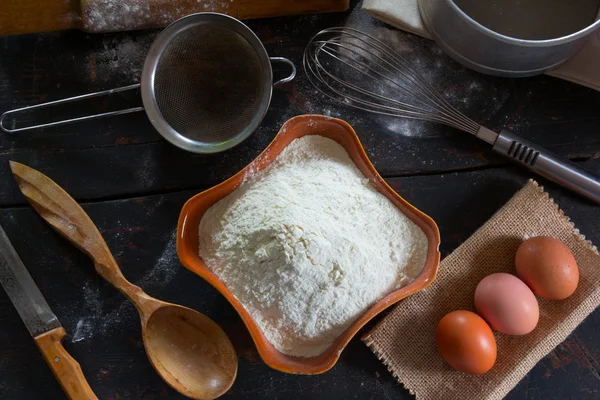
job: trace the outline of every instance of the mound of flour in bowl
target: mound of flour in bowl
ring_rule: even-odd
[[[199,225],[199,254],[208,266],[230,290],[255,320],[269,341],[281,352],[289,355],[309,357],[322,353],[362,314],[376,302],[417,275],[424,265],[428,242],[423,231],[381,194],[357,168],[343,147],[328,138],[312,135],[296,139],[285,148],[269,167],[252,176],[232,193],[206,211]]]

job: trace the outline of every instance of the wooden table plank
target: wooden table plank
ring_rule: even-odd
[[[115,201],[92,202],[83,206],[99,227],[127,277],[158,298],[183,304],[205,313],[222,325],[232,339],[240,356],[240,373],[228,397],[233,399],[252,398],[410,398],[407,392],[399,386],[372,353],[356,338],[345,351],[339,363],[327,374],[316,376],[298,376],[282,374],[266,367],[259,358],[246,330],[239,318],[223,297],[202,280],[179,265],[174,248],[174,230],[180,208],[195,190]],[[183,398],[167,387],[153,371],[146,359],[140,337],[139,320],[134,309],[121,294],[97,276],[90,261],[53,231],[28,207],[0,209],[0,221],[51,306],[70,335],[67,348],[80,363],[97,395],[105,399],[175,399]],[[395,178],[387,180],[400,194],[434,218],[439,224],[443,239],[441,250],[445,256],[456,247],[481,225],[526,182],[527,176],[517,168],[499,168],[483,171],[427,176]],[[560,393],[562,398],[595,399],[600,388],[597,369],[600,351],[600,310],[596,310],[572,336],[539,364],[508,398],[517,400],[534,391],[539,398],[550,398],[553,393]],[[0,330],[0,348],[7,349],[0,363],[0,392],[3,398],[61,398],[61,391],[47,368],[6,295],[0,292],[0,313],[3,325],[12,328]],[[574,196],[552,188],[551,193],[584,234],[595,243],[600,243],[600,208]]]
[[[195,308],[219,322],[231,337],[241,358],[238,378],[227,398],[343,399],[352,398],[411,398],[363,343],[355,337],[330,373],[317,376],[292,376],[273,371],[261,362],[242,322],[224,298],[202,280],[180,266],[175,255],[173,234],[180,207],[196,192],[221,181],[241,169],[266,146],[286,119],[301,113],[322,113],[346,119],[355,127],[377,169],[400,194],[433,217],[440,226],[444,256],[458,246],[514,194],[532,175],[517,167],[505,167],[506,161],[492,154],[487,144],[446,127],[387,119],[332,105],[313,91],[301,70],[295,82],[274,89],[271,107],[259,131],[240,147],[220,155],[201,156],[185,153],[164,142],[142,113],[22,134],[0,134],[0,220],[38,285],[69,333],[67,348],[80,363],[98,397],[105,399],[183,399],[157,376],[145,357],[137,313],[122,295],[96,275],[89,260],[52,231],[25,203],[10,174],[7,161],[13,159],[27,163],[49,175],[81,201],[99,227],[127,277],[154,296]],[[600,174],[600,93],[547,76],[524,79],[491,78],[466,70],[446,57],[432,42],[394,30],[360,12],[354,0],[350,13],[247,21],[273,56],[288,56],[299,65],[305,43],[319,29],[341,24],[357,26],[392,42],[456,103],[458,108],[494,130],[506,126],[564,156],[579,160],[586,167]],[[0,38],[0,111],[48,100],[125,85],[138,80],[145,53],[158,31],[87,35],[79,31]],[[507,398],[560,398],[597,399],[600,392],[600,310],[596,310],[569,338],[532,370]],[[57,399],[65,398],[4,292],[0,291],[0,349],[0,399]],[[541,180],[578,228],[593,242],[600,243],[599,207]],[[136,102],[136,93],[65,110],[71,112],[104,111]]]
[[[0,154],[0,207],[24,205],[25,201],[12,177],[8,164],[9,160],[19,161],[37,169],[51,177],[77,199],[87,201],[98,199],[129,197],[139,195],[193,189],[204,189],[219,183],[236,173],[260,153],[275,136],[274,132],[259,131],[249,139],[246,144],[224,153],[213,155],[196,155],[182,151],[167,143],[161,142],[145,145],[60,151],[35,151]],[[489,148],[477,153],[453,145],[439,151],[445,153],[445,162],[453,167],[441,171],[437,160],[427,158],[432,146],[426,141],[417,147],[368,146],[370,136],[358,131],[359,135],[365,144],[370,158],[377,169],[385,177],[445,173],[468,168],[476,169],[481,166],[468,164],[463,166],[460,162],[465,157],[495,160],[485,168],[504,165],[507,161],[492,153]],[[600,157],[583,164],[591,171],[600,174]],[[522,172],[531,177],[536,176],[522,167]],[[417,160],[404,158],[411,153]],[[476,144],[481,144],[477,139],[469,138]],[[391,162],[395,168],[390,171]]]
[[[492,154],[489,145],[465,134],[443,126],[377,116],[331,104],[311,87],[301,70],[297,79],[274,90],[271,107],[259,131],[239,148],[225,154],[203,158],[181,152],[163,141],[142,113],[47,129],[0,136],[0,206],[21,204],[22,200],[10,185],[6,160],[16,159],[45,171],[54,171],[54,178],[68,183],[70,191],[79,199],[109,198],[201,187],[216,184],[229,176],[259,153],[288,118],[302,113],[323,113],[345,119],[355,127],[379,171],[389,177],[473,169],[506,164],[506,160]],[[324,27],[347,22],[393,42],[464,112],[493,129],[506,126],[564,156],[581,159],[600,157],[600,92],[545,76],[526,79],[504,79],[486,76],[467,70],[445,56],[433,42],[389,28],[354,9],[352,13],[250,21],[250,25],[263,40],[270,54],[290,57],[300,66],[303,48],[311,35]],[[0,38],[0,110],[123,85],[138,81],[145,54],[158,31],[89,35],[79,32],[68,32]],[[50,113],[55,118],[65,113],[102,112],[140,102],[135,92],[126,97],[87,103],[80,107],[70,106]],[[132,179],[142,174],[152,169],[153,179]]]

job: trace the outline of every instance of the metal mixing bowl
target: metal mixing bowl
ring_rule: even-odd
[[[568,59],[582,47],[588,38],[600,28],[599,1],[569,2],[562,0],[541,1],[537,0],[496,0],[492,2],[477,0],[419,0],[419,8],[421,16],[429,32],[433,38],[444,51],[457,61],[470,68],[483,73],[500,76],[517,77],[531,76],[543,73],[556,67]]]

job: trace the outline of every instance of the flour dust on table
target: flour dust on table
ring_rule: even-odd
[[[488,121],[496,116],[502,116],[502,108],[509,99],[514,85],[511,81],[501,78],[486,76],[467,69],[452,59],[434,42],[394,28],[374,19],[366,13],[358,12],[361,8],[357,6],[357,11],[350,16],[346,26],[364,31],[386,44],[418,70],[426,81],[435,88],[457,109],[477,121]],[[365,113],[361,113],[385,130],[380,134],[388,134],[392,137],[419,137],[426,138],[446,136],[447,128],[414,119],[409,119]],[[512,125],[511,129],[518,132],[521,126],[514,126],[525,121],[515,121],[513,114],[507,123]],[[345,115],[356,115],[347,108],[343,113],[333,115],[345,119]],[[380,85],[365,88],[373,93],[382,88]],[[395,97],[398,93],[387,90],[383,94],[389,97]],[[368,82],[361,83],[368,86]]]
[[[240,187],[207,210],[199,225],[199,255],[243,305],[275,348],[288,355],[311,357],[322,353],[359,317],[371,306],[418,275],[424,266],[427,249],[427,240],[424,232],[379,192],[358,169],[342,146],[332,140],[321,136],[311,135],[294,140],[277,157],[270,166],[248,178]]]
[[[121,301],[119,305],[110,311],[106,312],[104,303],[97,285],[87,282],[81,287],[81,296],[86,314],[82,316],[73,313],[65,318],[74,328],[71,339],[73,343],[90,340],[98,335],[102,336],[113,333],[122,326],[129,323],[133,323],[136,317],[135,307],[127,300]],[[168,236],[168,240],[159,255],[153,267],[134,283],[145,288],[161,288],[167,286],[175,279],[180,268],[177,262],[176,245],[176,235],[174,230]]]
[[[142,26],[154,25],[158,24],[167,25],[184,16],[180,10],[178,1],[169,0],[162,0],[160,5],[155,5],[151,2],[135,0],[104,0],[102,1],[92,1],[84,3],[82,12],[86,18],[83,18],[84,28],[90,32],[111,31],[138,29]],[[232,0],[196,0],[206,12],[217,11],[224,12],[230,8]]]
[[[100,83],[108,83],[116,79],[124,84],[131,84],[139,82],[144,62],[148,51],[156,36],[153,32],[149,34],[125,35],[107,35],[102,37],[102,46],[89,52],[87,59],[87,70],[89,78],[92,82],[97,81]]]

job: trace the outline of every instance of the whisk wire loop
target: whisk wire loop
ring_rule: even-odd
[[[313,37],[304,52],[303,65],[311,84],[324,95],[333,100],[355,108],[379,114],[407,118],[418,119],[441,123],[474,134],[480,129],[480,125],[463,115],[446,100],[443,95],[430,84],[408,64],[407,60],[387,44],[372,36],[352,28],[336,27],[323,30]]]

